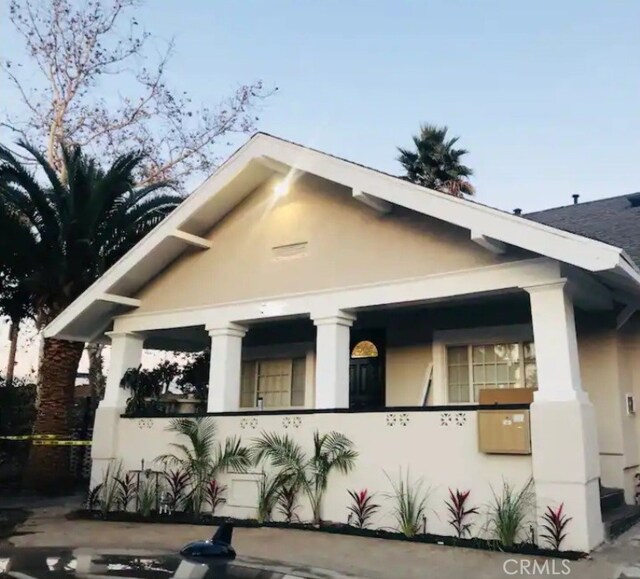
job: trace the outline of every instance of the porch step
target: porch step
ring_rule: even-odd
[[[608,541],[618,536],[635,524],[640,518],[640,506],[636,505],[622,505],[603,513],[603,520],[605,527],[605,531]]]
[[[624,492],[622,489],[606,487],[600,487],[600,501],[601,511],[603,515],[613,510],[625,505]]]

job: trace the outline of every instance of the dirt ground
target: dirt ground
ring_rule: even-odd
[[[450,547],[279,529],[239,529],[234,530],[234,545],[239,555],[268,559],[291,564],[318,567],[365,578],[450,579],[468,578],[491,579],[514,576],[568,575],[586,579],[621,579],[625,577],[640,577],[640,528],[632,529],[612,544],[606,545],[596,552],[591,559],[563,564],[559,559],[520,557],[508,554]],[[75,520],[67,520],[69,506],[61,505],[35,506],[26,521],[17,525],[7,544],[19,547],[88,547],[96,549],[153,549],[177,551],[185,542],[210,536],[212,528],[204,526],[180,525],[161,525]]]

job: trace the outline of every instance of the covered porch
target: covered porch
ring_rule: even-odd
[[[95,468],[116,457],[131,455],[134,449],[123,450],[123,431],[133,436],[128,418],[121,417],[127,394],[119,386],[124,371],[138,365],[144,347],[211,349],[207,413],[219,420],[225,434],[251,429],[257,416],[273,417],[295,437],[305,429],[290,429],[304,415],[312,415],[304,423],[323,422],[350,433],[352,420],[362,444],[384,411],[389,423],[401,425],[392,447],[386,444],[371,450],[366,468],[380,473],[399,468],[397,448],[418,449],[442,446],[445,451],[417,470],[437,468],[438,476],[429,476],[442,488],[458,484],[456,472],[465,464],[477,464],[473,476],[484,479],[485,494],[516,467],[520,483],[528,471],[535,484],[537,523],[547,506],[564,504],[574,521],[569,547],[588,551],[602,541],[603,529],[599,500],[600,467],[594,410],[582,386],[574,306],[593,307],[602,296],[580,292],[556,261],[532,259],[479,269],[316,294],[286,296],[274,301],[237,303],[200,310],[125,315],[115,319],[111,338],[112,352],[105,397],[97,414],[93,454]],[[530,406],[531,455],[503,456],[484,453],[478,448],[478,395],[484,388],[535,389],[535,402]],[[467,425],[464,442],[439,440],[431,429],[458,420]],[[141,431],[134,462],[147,452],[149,433]],[[431,431],[426,437],[401,427],[412,421]],[[345,506],[336,497],[336,512]]]

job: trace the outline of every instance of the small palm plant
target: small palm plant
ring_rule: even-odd
[[[386,473],[385,474],[392,486],[393,492],[386,495],[395,502],[392,512],[399,530],[403,534],[408,538],[412,538],[420,532],[421,528],[426,529],[426,508],[428,495],[428,491],[423,491],[423,481],[421,478],[415,483],[411,481],[408,469],[406,475],[403,479],[401,470],[396,482]]]
[[[360,491],[350,490],[348,492],[353,502],[348,508],[351,514],[350,520],[352,516],[356,527],[362,529],[367,527],[370,519],[379,509],[380,505],[373,502],[375,495],[371,494],[366,488]]]
[[[92,489],[89,494],[90,508],[94,506],[99,507],[104,517],[117,506],[120,500],[120,486],[117,480],[122,479],[122,465],[120,461],[110,461],[103,475],[102,481]]]
[[[137,490],[138,498],[138,510],[143,517],[149,517],[156,506],[159,498],[157,480],[154,480],[150,470],[148,470],[143,473]]]
[[[326,491],[330,474],[335,469],[347,475],[354,467],[358,453],[354,450],[352,442],[344,435],[334,431],[324,434],[315,431],[313,437],[313,454],[307,455],[297,443],[287,435],[281,435],[274,433],[264,433],[254,441],[252,452],[256,464],[268,459],[274,467],[279,469],[278,478],[281,484],[287,484],[302,489],[311,504],[314,524],[319,525],[321,521],[322,500]]]
[[[488,526],[502,546],[509,547],[513,546],[522,530],[523,525],[534,505],[533,482],[531,478],[520,490],[516,490],[513,486],[506,481],[503,482],[502,492],[498,494],[492,489],[493,497],[492,502],[489,506],[488,519]]]
[[[290,523],[294,520],[300,520],[296,512],[298,508],[298,497],[299,487],[294,483],[288,483],[284,482],[278,493],[277,502],[278,511],[284,518],[285,522]]]
[[[468,516],[478,514],[478,507],[468,507],[467,504],[471,490],[462,491],[458,489],[455,490],[449,489],[449,498],[445,503],[450,516],[449,522],[454,528],[458,538],[462,538],[466,535],[470,535],[471,524],[468,520]]]
[[[258,522],[262,524],[271,520],[273,510],[277,503],[280,491],[284,483],[282,477],[278,475],[268,475],[263,473],[258,485],[258,495],[257,518]]]
[[[194,418],[177,418],[172,420],[166,429],[188,439],[188,443],[170,443],[174,451],[160,456],[155,459],[166,466],[177,467],[188,475],[190,484],[190,491],[186,497],[195,516],[200,515],[210,481],[217,478],[219,473],[229,470],[233,470],[237,472],[246,472],[251,463],[249,450],[241,445],[241,440],[237,437],[226,438],[224,445],[216,441],[217,428],[215,422],[207,417],[198,417]]]

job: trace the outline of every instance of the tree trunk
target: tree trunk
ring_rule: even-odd
[[[71,413],[74,401],[74,391],[77,369],[85,345],[80,342],[71,342],[57,339],[45,338],[41,370],[41,379],[38,385],[38,406],[34,430],[34,434],[53,434],[69,438],[72,434]],[[40,445],[33,444],[31,448],[25,474],[25,487],[34,490],[54,493],[68,489],[72,482],[70,472],[70,446]]]
[[[94,343],[89,343],[86,347],[89,364],[89,383],[91,394],[91,403],[94,408],[98,405],[104,394],[105,382],[105,378],[103,370],[103,360],[102,353],[104,348],[104,344]]]
[[[9,333],[10,345],[6,373],[6,383],[9,387],[13,381],[16,363],[17,344],[18,340],[20,322],[11,320],[11,323]]]

